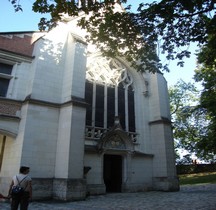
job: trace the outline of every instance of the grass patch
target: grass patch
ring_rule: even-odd
[[[191,174],[179,175],[180,186],[181,185],[187,185],[198,184],[207,183],[216,184],[216,172],[210,172],[208,173],[203,173]]]

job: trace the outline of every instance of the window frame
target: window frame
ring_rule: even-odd
[[[11,66],[11,72],[10,74],[2,73],[0,71],[0,79],[4,79],[8,80],[8,85],[6,93],[4,96],[0,96],[1,97],[6,98],[8,94],[9,86],[10,86],[11,78],[12,80],[14,76],[13,75],[13,70],[15,63],[13,62],[8,61],[1,59],[0,60],[0,64],[5,64]]]
[[[91,115],[91,124],[88,117],[88,122],[86,122],[86,126],[101,128],[105,129],[109,129],[114,125],[114,121],[115,117],[120,117],[120,121],[123,129],[127,132],[131,132],[131,120],[135,122],[132,123],[134,128],[132,132],[135,132],[136,128],[135,111],[135,104],[134,104],[132,108],[129,108],[129,104],[128,97],[129,91],[133,90],[133,103],[135,103],[134,85],[134,83],[132,75],[127,67],[123,65],[119,60],[113,59],[112,61],[105,58],[98,57],[92,62],[90,62],[87,68],[87,72],[86,83],[92,83],[92,88],[91,92],[92,92],[91,104],[89,98],[88,100],[89,106],[90,104],[91,109],[87,109],[86,117]],[[98,95],[97,94],[96,87],[102,85],[104,90],[103,99],[103,103],[104,115],[100,117],[104,119],[103,126],[96,125],[96,120],[99,116],[96,116],[97,112],[96,107]],[[112,126],[110,123],[108,105],[109,105],[108,98],[108,92],[113,88],[114,98],[114,114]],[[108,75],[102,73],[108,73],[114,76],[113,78]],[[103,79],[105,75],[109,79]],[[121,91],[121,96],[119,96],[119,91]],[[131,114],[130,112],[133,108],[133,112]],[[90,89],[86,89],[85,93]],[[86,87],[90,87],[87,84]],[[121,101],[121,105],[119,104]]]
[[[7,137],[4,135],[2,139],[2,142],[0,144],[0,171],[1,171],[3,160],[5,148],[6,140]]]

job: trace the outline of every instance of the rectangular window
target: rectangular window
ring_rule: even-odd
[[[11,75],[13,66],[11,65],[6,64],[2,63],[0,63],[0,97],[6,97],[8,88],[9,86],[10,79],[12,78]]]
[[[135,132],[135,115],[134,100],[134,94],[133,90],[129,89],[128,92],[128,105],[129,121],[129,131],[131,132]]]
[[[104,86],[102,85],[96,85],[96,105],[95,122],[95,126],[98,127],[103,127],[104,121]]]
[[[0,139],[0,172],[1,170],[2,164],[4,152],[5,144],[6,140],[6,136],[3,136],[3,139]]]
[[[115,113],[115,88],[113,87],[108,87],[107,92],[107,127],[109,128],[113,127],[114,123]]]
[[[93,90],[93,84],[87,81],[86,80],[85,93],[85,98],[86,102],[88,105],[87,104],[86,115],[86,125],[91,126],[92,126],[92,106]]]
[[[8,89],[10,79],[9,81],[9,79],[1,78],[0,79],[0,96],[2,97],[6,97],[7,91]]]
[[[14,67],[12,65],[4,64],[5,63],[0,63],[0,73],[5,74],[11,75],[12,71],[12,67]]]
[[[120,120],[120,123],[123,129],[125,129],[126,125],[125,127],[125,90],[122,84],[123,83],[120,83],[118,89],[118,111],[120,112],[118,112]]]

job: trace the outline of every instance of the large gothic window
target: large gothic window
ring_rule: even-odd
[[[135,132],[135,121],[134,100],[134,96],[133,79],[126,67],[122,65],[119,61],[113,59],[109,59],[102,57],[95,57],[88,60],[87,68],[85,97],[86,101],[89,105],[87,108],[86,119],[86,125],[93,128],[102,128],[106,130],[112,127],[114,123],[115,116],[118,116],[120,120],[120,123],[123,129],[128,132]]]

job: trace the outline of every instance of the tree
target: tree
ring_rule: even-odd
[[[183,156],[183,157],[176,160],[176,164],[179,165],[189,165],[193,163],[193,159],[192,159],[190,154],[187,154]]]
[[[183,59],[190,56],[190,52],[187,48],[191,42],[196,42],[201,45],[208,43],[207,34],[212,34],[215,30],[216,15],[214,14],[215,8],[215,0],[162,0],[158,2],[155,1],[149,4],[141,3],[135,13],[130,10],[130,6],[126,7],[124,13],[114,9],[114,5],[128,2],[125,0],[106,0],[102,1],[88,0],[63,0],[59,1],[47,0],[35,0],[33,6],[33,11],[41,13],[51,13],[51,18],[49,21],[42,17],[39,27],[42,30],[55,26],[58,20],[62,18],[61,13],[67,13],[71,16],[78,16],[80,11],[89,15],[81,18],[80,17],[79,25],[88,31],[87,41],[92,41],[107,56],[115,57],[116,56],[123,56],[139,71],[147,70],[151,72],[155,72],[159,69],[168,70],[167,65],[163,65],[160,61],[157,54],[156,46],[160,49],[162,53],[165,53],[168,60],[179,59],[178,65],[183,66]],[[19,0],[8,0],[15,6],[15,10],[22,10],[19,4]]]
[[[216,102],[216,46],[216,33],[213,35],[209,35],[209,40],[207,44],[205,44],[198,55],[198,62],[199,64],[197,69],[195,72],[195,80],[198,82],[202,82],[203,89],[201,93],[200,104],[202,108],[206,109],[209,116],[209,121],[210,121],[208,126],[207,135],[203,137],[202,141],[199,143],[199,147],[204,148],[206,152],[209,152],[215,155],[216,153],[216,141],[215,137],[216,133],[216,110],[215,106]]]
[[[169,88],[170,100],[171,112],[173,127],[173,131],[175,143],[175,149],[183,149],[187,151],[191,154],[195,154],[199,159],[207,161],[208,160],[213,160],[215,152],[213,147],[212,149],[212,144],[208,142],[209,136],[209,128],[211,124],[211,119],[208,113],[206,108],[200,106],[199,91],[195,88],[194,84],[188,83],[183,82],[185,81],[179,80],[177,84]]]

